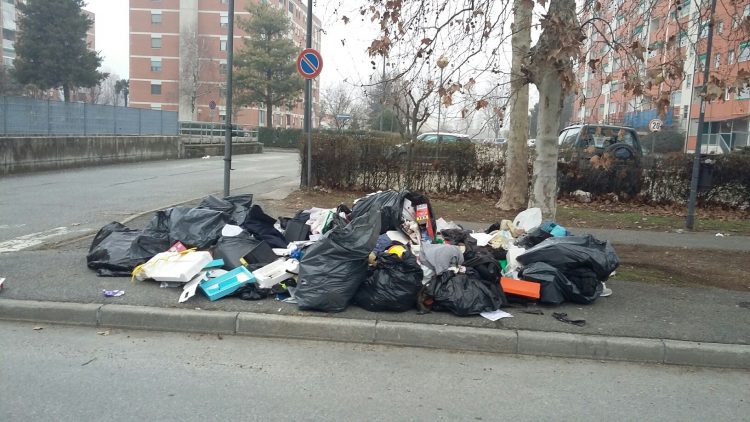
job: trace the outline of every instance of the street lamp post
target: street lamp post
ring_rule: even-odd
[[[443,85],[443,72],[444,68],[448,65],[449,61],[445,56],[441,56],[436,63],[440,70],[440,84],[438,92],[439,93],[438,116],[437,128],[438,138],[439,140],[440,134],[441,117],[442,99],[440,93],[442,89]]]

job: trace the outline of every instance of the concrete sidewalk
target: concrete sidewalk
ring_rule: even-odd
[[[270,299],[252,302],[229,297],[212,303],[200,294],[184,304],[178,304],[179,289],[162,289],[154,282],[131,282],[129,278],[102,278],[86,268],[85,256],[90,241],[86,239],[59,249],[24,251],[0,255],[1,276],[8,278],[0,295],[0,318],[164,330],[214,332],[330,340],[528,354],[750,368],[750,293],[707,288],[693,288],[637,283],[615,278],[607,284],[615,291],[613,296],[599,299],[592,305],[565,304],[557,307],[516,306],[505,309],[515,317],[492,322],[481,317],[457,317],[449,313],[418,314],[414,311],[399,313],[371,313],[354,306],[338,314],[301,311],[294,305]],[[552,312],[566,312],[571,319],[586,319],[586,326],[579,327],[558,321],[552,317]],[[104,298],[103,289],[119,289],[127,291],[121,298]],[[682,362],[666,358],[671,346],[673,353],[687,353]],[[375,326],[387,331],[376,335]],[[544,314],[534,314],[527,311],[540,311]]]

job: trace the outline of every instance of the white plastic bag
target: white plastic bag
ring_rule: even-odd
[[[542,213],[540,208],[530,208],[523,211],[517,215],[513,221],[513,224],[518,228],[523,229],[526,233],[541,225],[542,223]]]

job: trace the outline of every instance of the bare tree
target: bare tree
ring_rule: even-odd
[[[196,106],[198,99],[210,93],[216,86],[204,82],[205,78],[205,73],[212,70],[212,61],[206,39],[198,35],[195,25],[188,25],[182,29],[180,37],[180,81],[179,85],[180,99],[180,119],[187,120],[196,120]]]
[[[511,107],[510,128],[508,140],[508,146],[505,156],[505,170],[502,195],[495,207],[505,210],[513,210],[525,208],[528,200],[528,172],[527,168],[528,156],[527,140],[528,136],[528,123],[529,87],[525,76],[522,71],[527,61],[531,42],[532,11],[534,4],[532,0],[514,0],[513,12],[514,16],[513,29],[513,34],[511,38],[512,50],[511,83]]]
[[[359,100],[356,96],[356,90],[355,90],[341,82],[322,91],[321,100],[321,113],[330,116],[337,130],[341,131],[347,126],[352,124],[352,121],[356,118],[361,119],[362,112]]]

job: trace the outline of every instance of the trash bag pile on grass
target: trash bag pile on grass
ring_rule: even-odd
[[[541,210],[534,208],[523,211],[513,220],[504,220],[491,226],[481,234],[436,217],[428,198],[414,191],[386,191],[371,194],[355,201],[351,209],[345,203],[330,209],[312,207],[299,211],[291,217],[272,218],[253,202],[253,195],[204,198],[197,207],[175,207],[157,212],[143,230],[135,230],[115,222],[106,225],[95,236],[87,256],[87,265],[101,276],[134,276],[139,281],[157,273],[163,286],[183,286],[180,302],[187,300],[200,288],[211,301],[232,295],[247,300],[263,300],[266,296],[297,304],[300,309],[339,313],[353,303],[372,312],[441,311],[466,316],[495,311],[519,299],[554,305],[567,301],[584,304],[593,303],[602,292],[603,284],[620,262],[612,246],[591,236],[572,236],[568,230],[550,221],[542,221]],[[529,289],[514,288],[513,282],[537,287]]]

